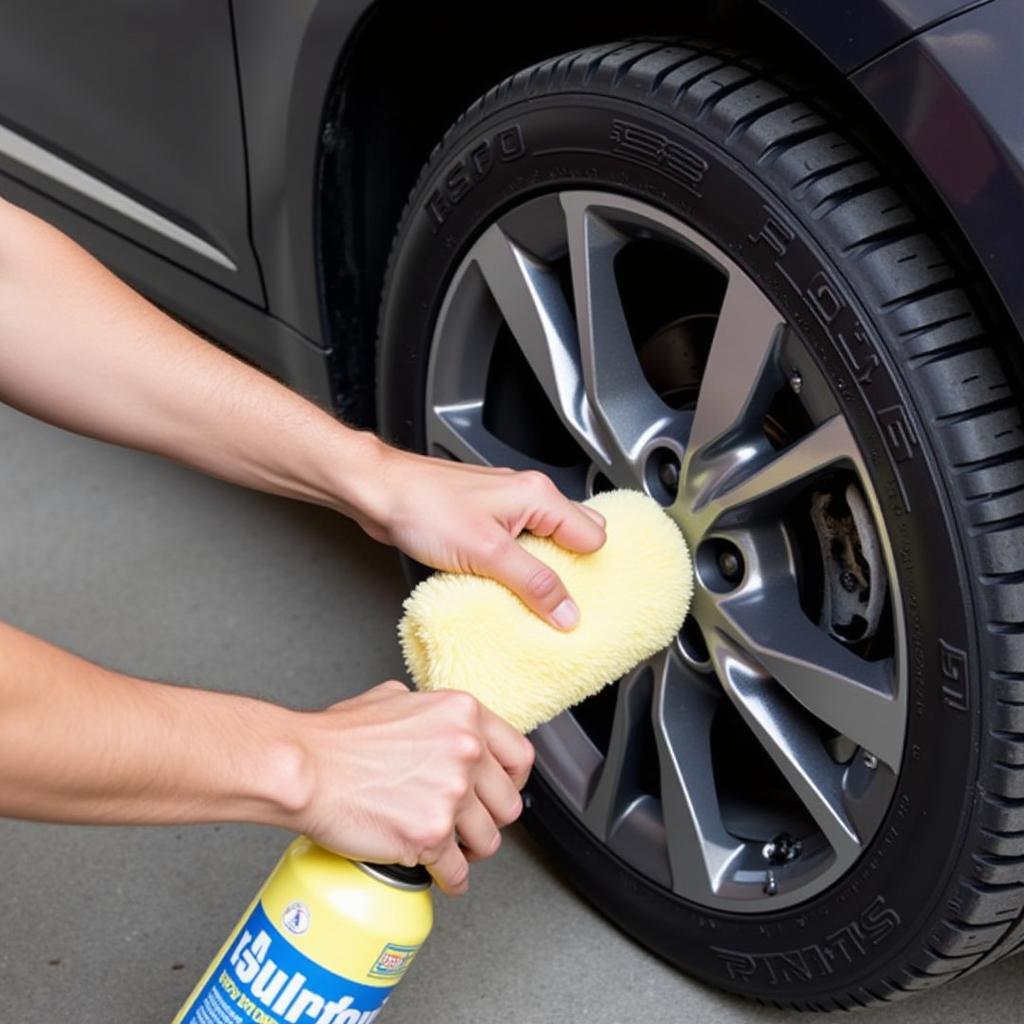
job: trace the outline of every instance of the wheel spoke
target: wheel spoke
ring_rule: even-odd
[[[897,771],[902,752],[903,732],[896,698],[894,660],[866,661],[809,621],[798,602],[793,584],[771,586],[754,593],[721,600],[716,604],[727,633],[808,711]]]
[[[668,407],[651,388],[640,366],[622,304],[614,266],[615,257],[624,243],[624,237],[595,213],[585,193],[567,193],[560,196],[566,223],[584,388],[591,414],[600,427],[608,457],[603,470],[619,486],[636,482],[635,465],[646,442],[652,437],[679,432],[682,421],[676,412]]]
[[[655,684],[651,711],[660,768],[661,802],[674,892],[692,899],[717,892],[728,875],[730,867],[743,852],[743,844],[726,832],[717,799],[711,756],[711,725],[717,701],[708,691],[681,678],[682,668],[674,655],[667,650],[654,658]]]
[[[784,692],[778,692],[764,672],[724,635],[717,633],[711,640],[711,654],[724,688],[743,718],[823,832],[838,857],[845,862],[851,861],[861,850],[862,842],[845,809],[842,787],[843,768],[831,760],[814,726]]]
[[[519,470],[537,470],[547,474],[564,494],[577,500],[585,497],[585,470],[582,466],[572,467],[560,467],[535,460],[502,441],[483,425],[483,408],[481,402],[468,402],[463,404],[435,407],[428,417],[427,429],[428,451],[434,446],[441,447],[461,462],[513,468]]]
[[[766,386],[774,387],[769,370],[784,320],[752,280],[741,272],[730,275],[705,370],[689,442],[697,452],[704,452],[712,446],[724,447],[748,426],[751,413],[761,404]]]
[[[549,266],[535,259],[513,242],[498,226],[494,225],[487,230],[474,247],[473,257],[507,325],[556,413],[590,459],[600,465],[608,464],[609,458],[592,424],[586,401],[579,359],[576,323],[557,276]]]
[[[643,724],[650,711],[651,695],[651,666],[645,663],[619,681],[612,730],[606,755],[583,815],[584,822],[598,835],[606,840],[611,836],[636,797],[635,775],[644,736]]]
[[[721,482],[768,445],[760,429],[762,416],[780,382],[774,358],[784,324],[782,317],[754,283],[744,273],[736,272],[730,275],[704,372],[692,425],[689,433],[684,471],[691,505],[699,507]]]
[[[724,514],[757,505],[765,512],[773,511],[790,496],[795,487],[806,482],[808,478],[843,460],[855,460],[857,451],[856,442],[845,419],[839,414],[827,420],[807,435],[783,450],[735,483],[730,478],[723,482],[712,499],[704,508],[704,515],[709,525]]]

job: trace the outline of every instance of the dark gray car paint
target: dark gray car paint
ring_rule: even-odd
[[[238,267],[237,272],[219,265],[16,163],[0,161],[0,170],[81,211],[100,224],[255,303],[263,304],[263,293],[256,261],[249,239],[244,142],[228,0],[161,0],[140,4],[132,0],[108,0],[83,4],[52,0],[5,0],[0,18],[0,123],[44,146],[215,245]]]
[[[1024,5],[1018,0],[998,0],[927,31],[870,64],[853,77],[856,84],[880,112],[940,194],[965,233],[1018,327],[1024,331],[1024,280],[1021,273],[1020,232],[1024,222]]]
[[[898,43],[962,10],[992,2],[988,0],[874,0],[834,0],[830,3],[819,0],[759,0],[762,4],[774,11],[822,51],[837,68],[848,73]]]
[[[315,259],[315,222],[317,165],[325,102],[343,47],[350,45],[355,25],[372,4],[372,0],[245,0],[234,4],[239,68],[248,133],[248,155],[252,200],[253,240],[262,262],[269,306],[277,315],[317,344],[328,340],[321,317]]]
[[[308,341],[286,324],[257,307],[140,246],[126,243],[123,237],[99,225],[67,206],[36,192],[24,184],[0,173],[0,195],[34,212],[86,246],[101,261],[158,304],[193,325],[207,325],[215,340],[284,380],[321,405],[328,406],[331,400],[326,352]]]

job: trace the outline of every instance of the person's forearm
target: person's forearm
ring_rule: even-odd
[[[426,864],[447,893],[465,891],[469,855],[478,859],[496,852],[499,828],[517,818],[522,806],[517,790],[524,784],[533,757],[529,743],[465,693],[411,693],[393,680],[319,712],[298,712],[243,697],[141,681],[107,670],[0,623],[0,816],[46,821],[119,824],[253,822],[299,830],[328,849],[363,860]]]
[[[232,482],[337,508],[371,527],[380,517],[371,488],[384,446],[369,433],[352,431],[321,409],[251,367],[207,343],[148,303],[68,238],[36,218],[0,199],[0,399],[54,424],[107,441],[156,452]]]
[[[141,823],[252,821],[286,824],[308,798],[309,778],[296,737],[298,713],[244,697],[145,682],[112,672],[0,623],[0,719],[3,741],[0,745],[0,816],[67,822]]]
[[[238,484],[327,506],[353,517],[373,538],[393,544],[415,559],[438,569],[490,575],[512,589],[532,610],[558,629],[572,629],[580,613],[558,576],[514,541],[526,529],[580,553],[593,551],[605,540],[600,515],[566,499],[545,476],[427,458],[388,447],[369,433],[351,430],[325,411],[177,324],[117,279],[76,244],[40,220],[0,199],[0,399],[69,430],[160,454]]]

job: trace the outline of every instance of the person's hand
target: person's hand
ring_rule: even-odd
[[[533,748],[525,738],[463,691],[411,692],[400,682],[390,681],[320,712],[303,713],[299,740],[305,750],[312,777],[307,796],[291,824],[319,844],[352,858],[379,863],[424,864],[445,893],[460,896],[468,887],[469,862],[493,855],[500,845],[499,829],[517,819],[523,807],[519,791],[526,781],[533,761]]]
[[[418,561],[438,569],[493,577],[512,589],[530,609],[557,628],[567,630],[576,627],[580,612],[557,574],[514,542],[523,530],[552,539],[565,548],[583,553],[598,549],[605,541],[604,521],[598,512],[565,498],[546,475],[464,464],[387,449],[382,461],[380,515],[369,531]]]

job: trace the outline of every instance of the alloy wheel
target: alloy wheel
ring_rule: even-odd
[[[437,322],[427,374],[427,450],[459,460],[543,471],[574,499],[611,487],[642,489],[661,502],[692,548],[696,576],[693,607],[675,642],[605,692],[536,731],[537,768],[559,797],[610,850],[657,883],[696,904],[740,912],[762,912],[808,900],[847,873],[875,835],[896,787],[906,728],[905,632],[893,559],[867,465],[834,392],[799,336],[753,279],[709,239],[649,203],[604,192],[570,191],[539,196],[510,210],[478,237],[451,281]]]

